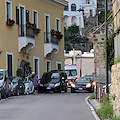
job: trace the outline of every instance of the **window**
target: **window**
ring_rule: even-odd
[[[13,76],[13,53],[10,53],[6,52],[6,62],[7,66],[6,64],[8,72],[8,76]]]
[[[46,72],[52,71],[51,70],[51,60],[46,60]]]
[[[56,31],[60,31],[60,19],[58,17],[56,20]]]
[[[67,11],[69,10],[68,5],[64,7],[64,10]]]
[[[56,68],[57,70],[61,70],[61,62],[58,62],[57,60],[56,64]]]
[[[86,4],[90,4],[90,0],[86,0]]]
[[[8,1],[6,0],[6,20],[12,19],[12,5],[11,1]]]
[[[90,10],[90,16],[93,16],[93,12],[94,11]]]
[[[38,76],[39,78],[39,57],[35,57],[33,58],[34,62],[33,60],[34,64],[34,68],[33,66],[34,69],[34,71]]]
[[[76,4],[73,3],[71,6],[71,11],[76,11]]]
[[[50,41],[50,33],[49,35],[50,29],[50,16],[46,14],[45,15],[45,39],[46,41],[44,42],[49,43]]]
[[[34,10],[33,11],[33,22],[36,26],[38,29],[38,11]]]

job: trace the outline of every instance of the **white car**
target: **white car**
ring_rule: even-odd
[[[25,89],[24,94],[29,94],[34,92],[34,87],[33,82],[31,78],[32,77],[25,77],[24,81]]]

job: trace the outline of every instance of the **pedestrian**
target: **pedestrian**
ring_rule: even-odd
[[[38,88],[37,90],[38,80],[37,75],[36,73],[33,79],[34,90],[35,90],[34,94],[38,94]]]

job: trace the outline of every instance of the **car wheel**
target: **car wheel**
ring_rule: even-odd
[[[72,87],[71,89],[71,93],[75,93],[75,91]]]
[[[6,94],[4,90],[2,97],[1,95],[2,99],[4,99],[6,98]]]
[[[1,91],[0,93],[0,101],[1,99]]]
[[[67,92],[67,88],[63,91]]]
[[[19,96],[20,95],[19,90],[17,90],[17,94],[15,95]]]

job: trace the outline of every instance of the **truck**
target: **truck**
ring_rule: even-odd
[[[66,64],[65,66],[65,70],[67,74],[67,80],[70,84],[70,82],[74,82],[77,78],[79,78],[78,74],[77,65],[75,64]]]

